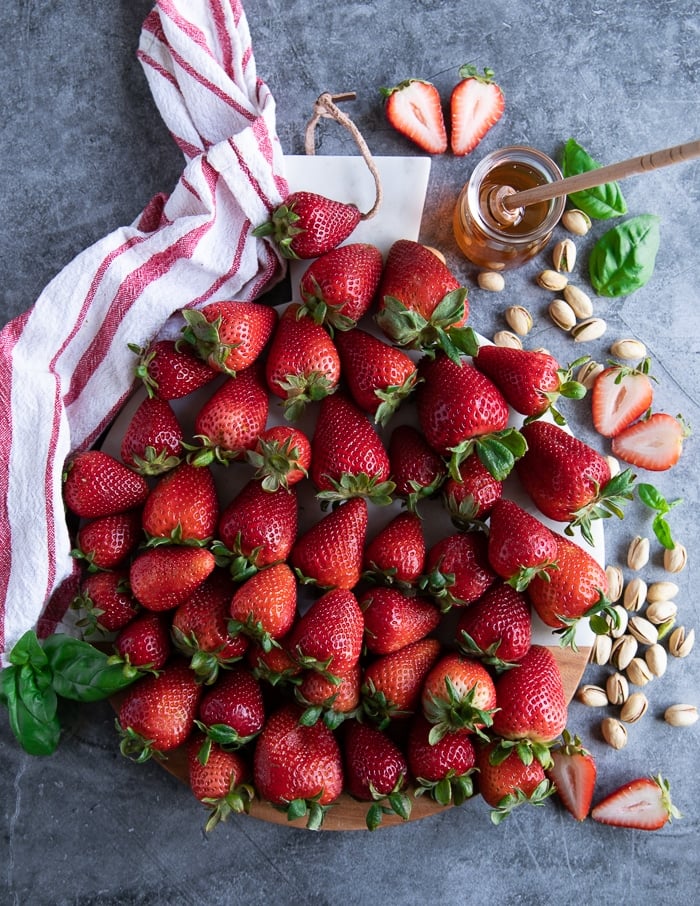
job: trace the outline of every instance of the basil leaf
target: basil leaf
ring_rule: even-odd
[[[587,214],[594,219],[608,219],[622,215],[627,212],[627,206],[619,186],[617,182],[610,182],[605,184],[569,194],[568,198],[573,205]],[[562,173],[564,177],[576,175],[600,168],[600,164],[591,157],[574,139],[570,137],[564,148],[562,163]]]
[[[53,675],[53,688],[58,695],[68,699],[85,702],[91,702],[104,699],[134,682],[140,675],[126,674],[121,664],[108,664],[109,656],[89,643],[61,634],[54,634],[45,640],[44,647]]]
[[[53,754],[58,745],[60,734],[60,726],[57,714],[57,699],[53,689],[41,688],[42,683],[37,681],[37,672],[29,664],[8,666],[0,672],[0,699],[7,708],[11,730],[19,743],[28,754],[40,756]]]
[[[613,297],[627,295],[644,286],[653,274],[660,238],[658,216],[646,214],[631,218],[608,231],[599,239],[592,250],[589,261],[589,272],[592,285],[599,296]]]
[[[35,632],[32,630],[27,630],[15,644],[9,654],[8,658],[11,664],[19,666],[29,664],[38,669],[44,668],[47,664],[47,659]]]

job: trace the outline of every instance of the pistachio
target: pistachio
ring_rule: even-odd
[[[612,638],[608,635],[600,634],[596,635],[591,650],[591,662],[598,665],[604,665],[609,662],[612,649]]]
[[[667,708],[664,713],[664,720],[670,725],[674,727],[687,727],[692,725],[698,721],[698,710],[696,706],[688,704],[675,704]]]
[[[629,695],[629,684],[627,679],[622,673],[616,672],[609,676],[606,682],[606,691],[609,702],[613,705],[621,705],[626,701]]]
[[[620,719],[626,723],[633,723],[639,720],[645,714],[648,709],[648,698],[641,692],[633,692],[623,704],[620,711]]]
[[[657,626],[658,634],[658,640],[660,641],[667,637],[672,630],[676,622],[675,616],[666,620]]]
[[[591,317],[593,313],[593,305],[589,296],[579,288],[569,283],[563,290],[564,299],[570,306],[578,318],[583,319]]]
[[[610,627],[609,634],[612,639],[617,639],[624,635],[628,627],[629,618],[628,611],[621,605],[617,604],[611,609],[615,616],[609,615],[608,620]]]
[[[600,338],[605,332],[607,328],[607,324],[603,319],[591,317],[581,321],[572,328],[570,332],[575,342],[588,342]]]
[[[608,583],[608,598],[612,603],[616,602],[621,598],[624,582],[622,569],[618,566],[608,565],[605,570]]]
[[[693,628],[688,631],[684,626],[679,626],[670,634],[668,647],[669,653],[675,657],[682,658],[687,657],[690,653],[694,645],[695,633]]]
[[[580,687],[577,692],[577,699],[583,704],[590,707],[604,707],[608,705],[608,697],[605,690],[601,687],[591,684],[585,684]]]
[[[501,330],[494,333],[493,341],[496,346],[509,348],[522,349],[523,345],[521,340],[517,335],[510,331],[506,330]]]
[[[556,271],[570,273],[574,268],[577,254],[574,242],[570,239],[566,238],[556,243],[552,253],[553,264]]]
[[[666,650],[661,644],[657,643],[648,648],[645,653],[645,660],[652,674],[656,677],[663,676],[667,668],[668,658]]]
[[[668,572],[675,573],[681,572],[687,566],[687,550],[683,544],[676,542],[673,548],[664,550],[664,567]]]
[[[659,600],[652,603],[646,608],[645,615],[646,619],[655,625],[658,633],[658,627],[664,624],[669,620],[674,618],[677,614],[678,607],[674,601],[666,600]]]
[[[627,556],[627,563],[630,569],[637,570],[641,569],[648,563],[650,554],[650,546],[649,539],[645,537],[636,536],[629,545]]]
[[[609,454],[604,457],[608,464],[610,472],[611,478],[620,473],[620,465],[618,460],[612,455]]]
[[[647,595],[647,601],[652,603],[671,600],[677,596],[679,592],[679,587],[676,583],[669,581],[657,581],[648,586]]]
[[[646,346],[640,341],[633,338],[625,338],[617,340],[611,344],[610,352],[615,358],[627,361],[637,361],[645,358],[647,353]]]
[[[629,618],[628,629],[630,634],[640,643],[644,645],[652,645],[656,643],[658,639],[658,631],[656,626],[648,620],[638,615],[635,615]]]
[[[644,686],[653,679],[653,675],[645,660],[640,657],[634,657],[627,666],[626,671],[626,675],[628,679],[633,685],[640,686]]]
[[[604,365],[593,360],[589,360],[579,368],[576,374],[576,380],[580,383],[584,385],[586,389],[591,390],[597,378],[605,368]],[[568,305],[564,301],[563,305]]]
[[[482,289],[491,292],[501,292],[505,286],[505,281],[503,275],[495,271],[481,271],[477,277],[478,286]]]
[[[566,230],[575,235],[582,236],[586,235],[589,231],[591,227],[591,219],[586,213],[578,209],[570,209],[565,211],[561,219],[561,224]]]
[[[576,316],[572,308],[565,300],[557,298],[551,302],[548,308],[548,314],[555,325],[564,331],[568,332],[576,323]]]
[[[618,719],[611,717],[605,717],[601,723],[601,732],[604,739],[613,749],[622,749],[627,743],[627,731],[624,725]]]
[[[532,314],[523,306],[510,306],[505,311],[505,319],[511,329],[520,336],[524,336],[528,334],[532,328],[533,324]]]
[[[623,602],[626,609],[632,612],[639,611],[646,599],[647,591],[647,585],[645,581],[638,577],[634,577],[627,585],[623,594]]]
[[[625,635],[613,641],[610,662],[620,670],[625,670],[638,652],[638,642],[632,635]]]
[[[563,290],[568,285],[568,278],[562,274],[552,269],[545,269],[538,274],[536,279],[539,286],[547,290],[558,292]]]

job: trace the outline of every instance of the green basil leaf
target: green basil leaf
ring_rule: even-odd
[[[661,513],[668,512],[669,508],[667,501],[659,491],[652,485],[648,483],[641,483],[637,485],[637,491],[640,501],[651,509],[655,510]]]
[[[126,675],[122,664],[109,664],[109,655],[99,650],[89,643],[63,634],[53,634],[44,641],[44,650],[47,655],[53,676],[53,688],[58,695],[68,699],[85,702],[91,702],[104,699],[134,682],[140,675]]]
[[[655,536],[665,549],[672,550],[675,546],[675,544],[670,527],[662,515],[658,514],[654,519],[652,525]]]
[[[18,666],[29,664],[37,668],[42,668],[46,666],[48,662],[45,654],[34,631],[29,629],[14,645],[8,656],[10,663]]]
[[[19,743],[28,754],[40,756],[53,754],[58,745],[60,734],[60,726],[57,714],[57,699],[52,689],[41,689],[37,681],[37,676],[30,664],[8,666],[0,672],[0,697],[8,712],[11,730]]]
[[[627,212],[627,206],[619,186],[617,182],[610,182],[603,185],[572,193],[568,197],[571,203],[594,219],[608,219],[622,215]],[[574,139],[570,138],[565,145],[562,161],[562,173],[564,177],[576,175],[600,168],[600,164],[591,157]]]
[[[660,239],[659,228],[659,218],[654,215],[639,215],[620,224],[605,233],[596,243],[591,253],[589,261],[589,270],[591,282],[598,295],[609,297],[627,295],[644,286],[653,274]]]

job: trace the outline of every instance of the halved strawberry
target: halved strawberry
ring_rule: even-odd
[[[643,414],[650,407],[653,397],[653,388],[648,373],[648,359],[638,368],[631,368],[621,365],[612,365],[600,373],[595,382],[591,392],[592,417],[594,426],[599,433],[606,437],[614,437]]]
[[[667,780],[658,776],[634,779],[614,791],[594,806],[591,812],[593,820],[610,825],[645,830],[658,830],[674,818],[680,818],[681,814],[673,804],[670,797],[670,786]]]
[[[419,79],[407,79],[393,87],[380,89],[382,95],[385,99],[385,111],[388,122],[399,132],[430,154],[440,154],[446,152],[448,145],[447,136],[439,92],[432,83]]]
[[[554,785],[561,802],[576,820],[581,821],[587,817],[590,810],[597,774],[596,762],[591,754],[582,746],[579,737],[572,737],[565,729],[562,734],[562,744],[551,750],[552,763],[546,772],[548,778]]]
[[[500,119],[505,107],[504,95],[500,87],[492,81],[494,74],[491,69],[485,68],[482,76],[473,65],[464,65],[458,70],[462,81],[453,89],[450,101],[451,125],[451,149],[455,155],[465,155],[474,149],[486,134]]]
[[[681,416],[674,417],[665,413],[658,412],[627,427],[613,438],[612,451],[615,456],[635,466],[652,471],[664,471],[672,467],[680,458],[683,442],[690,432],[688,425],[684,422]]]

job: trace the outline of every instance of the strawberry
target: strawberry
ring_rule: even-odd
[[[213,476],[208,466],[199,467],[183,462],[160,480],[150,492],[142,511],[142,526],[152,544],[168,542],[191,544],[203,544],[215,534],[219,516],[219,504]]]
[[[534,758],[547,768],[551,762],[550,748],[552,743],[565,729],[567,718],[567,703],[559,667],[552,653],[547,647],[534,644],[518,664],[498,677],[495,688],[497,709],[493,716],[492,732],[502,739],[500,746],[504,752],[515,749],[522,760],[527,763]]]
[[[442,260],[430,249],[415,241],[402,239],[394,242],[389,251],[377,294],[378,301],[375,319],[382,332],[393,342],[402,347],[434,351],[440,348],[458,364],[465,333],[462,329],[469,315],[469,304],[466,291]]]
[[[129,468],[110,455],[99,450],[90,450],[72,455],[67,461],[63,475],[63,496],[66,507],[77,516],[88,519],[109,515],[139,507],[145,500],[149,492],[149,486],[145,478]]]
[[[269,237],[277,246],[281,255],[291,259],[306,259],[317,258],[338,246],[348,238],[360,222],[361,214],[356,205],[344,203],[310,191],[299,191],[291,193],[273,212],[270,219],[252,231],[255,237]]]
[[[514,808],[526,804],[541,806],[554,792],[554,787],[547,778],[542,766],[536,759],[525,765],[515,751],[510,751],[505,757],[495,741],[480,748],[477,753],[477,765],[479,780],[479,792],[486,803],[492,807],[490,816],[493,823],[498,825],[511,813]]]
[[[421,695],[422,712],[432,726],[429,736],[429,742],[438,742],[447,732],[467,730],[483,735],[483,728],[492,726],[496,704],[496,691],[493,679],[481,662],[472,658],[466,658],[458,652],[450,652],[443,655],[431,669],[425,680]]]
[[[165,614],[146,612],[138,613],[119,633],[114,642],[116,656],[126,664],[136,668],[146,669],[157,672],[163,668],[172,654],[172,644],[169,626],[169,620]]]
[[[195,590],[210,574],[215,566],[215,559],[212,553],[207,549],[199,547],[165,545],[143,551],[136,556],[130,565],[129,580],[133,595],[142,606],[149,610],[158,612],[173,609],[189,597]]]
[[[411,425],[406,424],[397,426],[392,432],[389,440],[388,449],[392,478],[395,483],[395,494],[403,499],[409,511],[415,512],[419,501],[434,495],[445,480],[446,468],[442,459],[427,443],[421,432]]]
[[[123,463],[144,475],[158,475],[173,468],[179,463],[182,452],[183,431],[169,402],[157,397],[146,397],[137,408],[130,420],[122,439],[120,453]]]
[[[332,334],[334,329],[344,331],[353,328],[369,308],[374,298],[382,272],[383,262],[382,254],[376,246],[366,243],[352,243],[332,249],[311,263],[301,278],[299,287],[302,304],[300,311],[310,316],[315,323],[325,325]]]
[[[451,150],[456,155],[462,156],[468,154],[477,146],[487,133],[502,117],[505,107],[505,100],[502,90],[493,80],[494,73],[491,69],[485,68],[482,76],[473,65],[464,64],[459,70],[460,81],[453,89],[450,99]]]
[[[655,777],[644,777],[631,780],[615,790],[594,806],[590,813],[593,820],[613,826],[652,831],[660,829],[674,818],[680,818],[681,814],[671,801],[669,782],[659,775]]]
[[[321,718],[330,729],[335,729],[346,719],[356,713],[360,700],[361,665],[359,660],[346,671],[338,675],[328,676],[313,670],[306,670],[300,683],[295,686],[295,698],[305,709],[301,719],[302,723],[310,724]]]
[[[471,453],[460,463],[456,477],[448,476],[442,487],[442,499],[454,525],[458,528],[468,530],[483,526],[483,520],[488,517],[497,501],[503,497],[503,483],[494,477],[483,464],[476,453]]]
[[[479,532],[457,532],[439,539],[428,551],[426,557],[426,570],[418,585],[419,589],[432,597],[444,613],[454,606],[463,607],[477,600],[496,579],[496,575],[489,565],[487,556],[488,544],[485,535]]]
[[[321,720],[308,727],[300,723],[302,711],[300,706],[288,703],[269,716],[257,741],[254,754],[253,768],[255,789],[263,799],[286,811],[289,820],[306,817],[308,829],[320,829],[326,812],[343,790],[343,763],[339,745],[333,733]]]
[[[134,373],[143,383],[149,395],[165,400],[179,399],[192,393],[213,380],[218,375],[208,364],[200,359],[189,345],[182,346],[172,340],[162,340],[153,343],[144,348],[129,343],[129,348],[139,357]]]
[[[218,823],[226,820],[231,813],[248,813],[254,793],[252,786],[248,783],[249,769],[244,760],[238,753],[225,750],[215,744],[211,746],[207,761],[203,764],[199,757],[203,737],[199,734],[194,734],[188,743],[187,750],[188,781],[194,796],[208,808],[210,813],[205,825],[205,832],[210,832]]]
[[[344,748],[347,791],[353,798],[373,803],[366,813],[366,825],[369,830],[375,830],[380,824],[384,814],[395,814],[405,820],[410,817],[411,801],[404,791],[408,776],[408,765],[405,756],[398,746],[379,729],[352,720],[348,725]]]
[[[583,821],[589,815],[597,774],[595,758],[582,746],[579,737],[573,737],[564,729],[562,736],[562,743],[551,750],[552,762],[546,773],[549,780],[555,786],[558,797],[569,813],[578,821]]]
[[[297,597],[297,586],[293,572],[286,562],[279,562],[257,572],[238,586],[230,600],[229,611],[232,621],[229,627],[230,631],[243,634],[258,642],[266,652],[290,631],[296,615]]]
[[[387,452],[379,435],[364,413],[352,402],[343,395],[338,393],[325,398],[321,403],[312,440],[312,460],[310,476],[317,490],[319,499],[325,502],[357,497],[366,497],[378,504],[390,504],[394,485],[389,479],[390,466]]]
[[[297,534],[298,504],[295,489],[279,489],[273,492],[267,491],[259,480],[250,479],[222,511],[218,527],[221,544],[213,546],[214,552],[222,561],[228,560],[232,575],[236,579],[246,578],[258,569],[286,559],[290,553]]]
[[[201,309],[184,309],[182,313],[187,325],[182,330],[183,339],[192,345],[198,355],[216,372],[223,372],[233,377],[239,372],[246,369],[256,361],[272,334],[278,319],[277,311],[269,306],[255,302],[229,300],[209,303]]]
[[[199,703],[196,724],[205,736],[201,741],[200,759],[205,762],[214,748],[213,743],[228,750],[240,748],[253,740],[261,731],[265,721],[265,709],[262,690],[259,682],[248,669],[242,666],[235,666],[218,679],[216,683],[204,692]]]
[[[299,303],[291,303],[285,310],[280,320],[269,347],[266,363],[266,379],[269,390],[283,401],[286,418],[293,421],[300,417],[309,402],[320,400],[337,389],[340,378],[340,360],[336,346],[325,329],[302,311]]]
[[[518,432],[508,427],[509,411],[506,401],[496,386],[484,375],[468,363],[457,364],[445,355],[438,352],[434,359],[424,357],[419,364],[419,375],[423,381],[415,392],[419,421],[427,442],[439,455],[450,457],[450,475],[458,479],[460,463],[474,451],[488,470],[497,480],[504,480],[510,472],[514,463],[525,452],[525,443]]]
[[[307,436],[298,428],[287,425],[276,425],[268,428],[259,435],[254,449],[247,451],[247,461],[256,468],[254,477],[261,481],[264,490],[276,491],[279,487],[288,488],[307,477],[311,459],[311,444]]]
[[[665,413],[657,412],[629,426],[615,436],[612,441],[612,451],[615,456],[637,467],[652,471],[665,471],[677,463],[682,452],[683,442],[691,432],[681,416],[674,417]]]
[[[403,512],[396,516],[380,530],[366,546],[363,557],[363,577],[382,584],[409,587],[415,583],[423,571],[425,561],[426,547],[421,520],[415,513]]]
[[[516,470],[522,484],[540,512],[552,520],[567,523],[567,533],[577,526],[586,540],[592,545],[591,521],[614,516],[623,517],[622,505],[632,497],[632,485],[635,477],[628,468],[612,477],[607,460],[590,446],[555,424],[538,420],[524,426],[521,431],[528,447],[527,452],[517,463]]]
[[[86,574],[82,580],[79,593],[71,604],[72,608],[82,611],[84,615],[78,620],[76,625],[83,630],[84,635],[90,635],[99,630],[106,632],[114,632],[125,626],[134,618],[138,611],[138,603],[130,591],[127,571],[119,569],[115,571],[103,571]]]
[[[373,654],[388,654],[425,637],[437,627],[440,621],[440,612],[431,602],[419,597],[408,596],[393,588],[378,587],[366,591],[357,599],[364,614],[366,648]]]
[[[507,582],[519,591],[524,591],[537,574],[546,580],[550,577],[546,570],[555,569],[558,546],[554,533],[541,522],[513,501],[501,498],[493,507],[490,518],[488,544],[488,560],[492,569]]]
[[[335,676],[344,674],[358,662],[361,652],[364,628],[364,617],[356,598],[349,590],[337,588],[327,592],[313,602],[309,608],[297,621],[291,631],[287,644],[290,654],[306,669],[313,669],[325,674]]]
[[[353,401],[362,410],[372,415],[376,424],[385,425],[416,387],[417,377],[416,365],[401,349],[391,346],[363,330],[356,328],[337,335],[335,341],[340,357],[343,374]]]
[[[255,365],[238,373],[236,377],[230,377],[214,391],[197,413],[194,424],[196,445],[187,446],[190,451],[189,459],[194,465],[202,466],[217,461],[225,464],[245,457],[245,453],[256,446],[259,435],[264,430],[268,416],[269,400],[262,376],[262,369]]]
[[[429,737],[432,727],[422,714],[417,714],[412,722],[407,742],[407,757],[410,770],[416,781],[415,797],[428,793],[434,801],[443,806],[453,805],[458,806],[472,796],[474,791],[472,777],[476,763],[476,753],[469,734],[464,731],[447,732],[439,741],[431,743]]]
[[[361,691],[363,711],[369,719],[383,729],[388,726],[390,722],[410,717],[420,706],[421,691],[425,678],[440,654],[441,646],[437,639],[424,638],[374,660],[366,666],[363,674]]]
[[[597,431],[605,437],[614,437],[644,414],[651,406],[654,395],[652,381],[648,374],[649,360],[647,359],[637,368],[632,368],[626,365],[613,364],[606,368],[597,376],[591,392],[591,408],[593,424]]]
[[[159,757],[183,744],[192,731],[202,688],[187,664],[179,660],[168,663],[158,675],[149,675],[139,680],[127,690],[118,711],[117,727],[120,737],[120,749],[123,755],[141,763],[153,756]]]
[[[248,649],[247,662],[254,676],[266,682],[271,686],[282,687],[287,685],[294,686],[300,683],[303,669],[291,655],[286,645],[286,640],[282,639],[280,646],[271,646],[268,651],[260,644],[254,641]]]
[[[71,552],[74,557],[84,560],[86,568],[91,571],[112,569],[122,563],[138,544],[141,537],[141,514],[137,509],[96,518],[84,523],[77,532],[75,548]]]
[[[297,539],[290,554],[290,563],[303,583],[316,583],[323,588],[333,588],[352,589],[359,581],[361,576],[363,552],[367,528],[368,510],[364,498],[358,497],[349,500],[323,517]]]
[[[504,582],[498,581],[488,589],[482,597],[462,612],[456,628],[456,643],[465,655],[479,658],[483,662],[499,671],[510,667],[524,657],[531,645],[531,622],[529,602],[523,595]]]
[[[429,154],[443,154],[447,149],[448,143],[440,96],[438,90],[432,83],[419,79],[407,79],[390,88],[382,88],[381,93],[385,101],[385,114],[390,125],[400,133]]]

